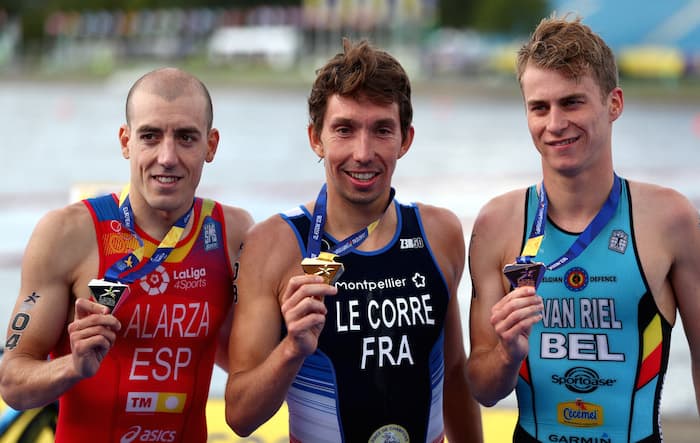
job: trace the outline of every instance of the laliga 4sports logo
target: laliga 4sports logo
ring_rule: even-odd
[[[166,290],[170,281],[170,277],[165,269],[161,264],[154,271],[140,279],[140,287],[149,295],[156,295],[163,294]]]

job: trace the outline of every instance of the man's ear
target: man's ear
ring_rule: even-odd
[[[399,152],[398,158],[402,157],[407,153],[411,146],[414,138],[415,131],[413,126],[409,126],[406,136],[403,141]]]
[[[217,128],[212,128],[209,132],[207,138],[207,153],[205,159],[206,162],[212,162],[215,156],[218,146],[220,138],[220,134]]]
[[[610,94],[609,113],[611,123],[619,118],[622,113],[624,106],[624,100],[623,93],[621,88],[617,87],[612,90]]]
[[[313,125],[309,124],[307,130],[310,146],[314,152],[320,159],[324,159],[324,149],[321,141],[319,136],[315,133]]]
[[[129,126],[125,124],[120,126],[118,136],[120,142],[122,154],[123,158],[129,159],[130,155],[130,151],[129,148],[128,143],[130,139],[130,131]]]

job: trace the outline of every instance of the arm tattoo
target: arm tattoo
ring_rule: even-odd
[[[31,319],[29,312],[37,303],[40,297],[36,292],[34,292],[25,299],[20,307],[19,311],[12,320],[10,326],[11,332],[6,341],[5,348],[7,350],[13,350],[18,344],[23,332],[27,327]]]

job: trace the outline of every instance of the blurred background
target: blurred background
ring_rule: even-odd
[[[590,26],[600,33],[618,54],[621,74],[629,78],[655,79],[664,81],[697,80],[700,75],[700,3],[696,0],[668,0],[661,2],[582,0],[289,0],[94,0],[3,0],[0,4],[0,74],[7,76],[46,75],[58,76],[89,75],[107,76],[121,66],[156,61],[212,68],[255,68],[291,74],[336,53],[340,36],[365,37],[401,56],[418,79],[503,74],[511,77],[515,48],[542,17],[553,11],[579,13]]]
[[[341,37],[366,38],[395,55],[413,78],[416,137],[411,152],[400,161],[393,180],[402,201],[424,201],[451,208],[462,220],[467,242],[477,210],[491,198],[510,189],[536,183],[540,178],[539,158],[532,146],[514,71],[515,53],[541,18],[554,12],[578,15],[607,41],[617,56],[626,109],[614,128],[613,150],[617,172],[625,177],[658,183],[680,190],[700,209],[700,0],[671,0],[648,2],[633,0],[278,0],[120,0],[0,0],[0,230],[4,235],[0,243],[0,330],[4,329],[19,289],[21,254],[35,224],[44,213],[90,193],[117,190],[128,178],[128,165],[121,158],[116,132],[124,120],[124,103],[129,86],[147,70],[166,65],[183,67],[206,81],[214,100],[214,123],[222,135],[215,162],[206,165],[199,193],[249,210],[257,221],[316,197],[324,172],[308,146],[306,101],[315,70],[341,49]],[[674,327],[671,356],[662,405],[664,416],[684,421],[694,442],[700,429],[692,385],[688,347],[680,319]],[[470,283],[466,269],[459,293],[467,350]],[[214,398],[222,397],[226,374],[216,369],[211,389]],[[495,407],[510,410],[516,405],[511,396]]]

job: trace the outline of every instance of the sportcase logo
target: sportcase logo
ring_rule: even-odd
[[[611,387],[617,381],[614,379],[605,379],[600,377],[597,372],[589,368],[581,367],[575,367],[570,369],[562,376],[556,374],[552,375],[552,382],[558,385],[564,385],[571,391],[580,394],[593,392],[599,387]]]

